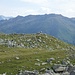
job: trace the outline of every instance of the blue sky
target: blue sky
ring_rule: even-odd
[[[34,15],[43,14],[48,14],[52,13],[61,14],[68,17],[75,17],[75,0],[0,0],[0,15],[9,16],[14,16],[14,17],[18,15],[24,16],[32,14]]]

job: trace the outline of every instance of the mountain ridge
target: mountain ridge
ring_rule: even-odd
[[[74,42],[75,35],[74,31],[75,33],[75,23],[74,18],[70,18],[63,16],[60,14],[46,14],[44,15],[30,15],[23,17],[25,16],[18,16],[12,19],[10,19],[7,21],[0,21],[0,32],[9,33],[7,34],[12,33],[27,33],[25,34],[36,33],[42,31],[44,33],[46,33],[60,39],[61,40],[62,40],[71,44],[75,45],[75,40]]]
[[[11,18],[13,17],[8,17],[1,15],[0,16],[0,20],[9,20]]]

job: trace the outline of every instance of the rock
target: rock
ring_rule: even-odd
[[[17,57],[15,58],[18,60],[21,58]]]
[[[23,71],[21,70],[20,70],[18,75],[23,75]]]
[[[16,42],[13,40],[8,40],[7,45],[9,46],[7,47],[12,47],[16,46]]]
[[[39,42],[43,42],[39,39],[38,40]]]
[[[47,63],[49,63],[54,60],[56,59],[53,58],[49,58],[48,60],[47,58]]]
[[[46,43],[46,41],[43,41],[43,43]]]
[[[60,61],[57,61],[57,63],[60,63]]]
[[[68,61],[67,63],[64,59],[61,63],[63,64],[61,65],[69,65],[67,64],[71,62]]]
[[[37,59],[35,60],[39,62],[41,60]]]
[[[43,62],[42,65],[46,65],[47,63],[48,62]]]
[[[4,40],[0,38],[0,44],[3,44],[4,42]]]
[[[24,44],[22,43],[19,45],[22,47],[24,47]]]
[[[65,72],[61,75],[70,75],[70,73],[69,72]]]
[[[49,73],[45,73],[43,74],[38,74],[41,75],[51,75]]]
[[[37,70],[31,71],[26,70],[24,71],[20,70],[18,73],[18,75],[39,75],[39,72]]]
[[[6,75],[6,73],[1,74],[4,75]]]
[[[30,42],[31,40],[32,39],[28,39],[27,42]]]
[[[40,66],[40,63],[35,63],[36,66]]]
[[[51,75],[54,75],[54,72],[51,68],[50,70],[46,70],[46,74],[47,73]]]
[[[75,75],[75,70],[74,70],[70,72],[70,75]]]
[[[43,69],[40,69],[40,72],[45,71],[45,68],[41,68]]]
[[[70,64],[70,61],[67,61],[68,64]]]
[[[62,74],[56,73],[52,74],[55,75],[60,75]]]
[[[55,68],[55,72],[64,72],[66,67],[60,67],[56,69]]]
[[[38,75],[38,73],[33,71],[24,71],[22,75]]]
[[[61,75],[57,73],[52,74],[46,73],[42,74],[38,74],[41,75]]]
[[[68,60],[70,60],[70,58],[68,57],[65,58]]]
[[[56,64],[53,66],[53,70],[57,73],[63,72],[66,71],[66,67],[60,64]]]
[[[73,70],[75,70],[75,67],[71,64],[69,64],[68,67],[67,71],[70,72]]]
[[[60,75],[62,74],[56,73],[53,75]]]
[[[37,75],[39,74],[39,71],[35,70],[33,72]]]

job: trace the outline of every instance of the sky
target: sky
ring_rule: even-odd
[[[75,0],[0,0],[0,15],[8,16],[12,16],[15,17],[19,15],[22,16],[31,15],[35,15],[50,14],[54,13],[57,14],[62,14],[63,16],[70,17],[75,17]]]

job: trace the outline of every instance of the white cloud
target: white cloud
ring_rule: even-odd
[[[52,0],[49,1],[50,5],[49,7],[50,7],[52,12],[64,15],[65,16],[70,17],[75,16],[75,0],[55,0],[51,1]]]
[[[41,12],[44,13],[50,14],[52,10],[49,8],[45,7],[41,7]]]
[[[36,4],[40,3],[38,4],[43,3],[47,3],[49,1],[45,0],[21,0],[21,1],[33,3],[38,3]]]
[[[35,10],[31,9],[29,9],[25,11],[24,16],[25,14],[28,15],[35,15],[39,14],[39,12]]]
[[[60,14],[70,17],[75,16],[75,0],[13,0],[15,1],[13,2],[17,1],[18,5],[17,3],[16,6],[11,6],[13,5],[11,1],[10,3],[12,4],[7,3],[9,4],[5,3],[5,5],[3,1],[3,5],[0,1],[0,14],[6,15],[9,16],[7,15],[12,16],[10,15],[14,16],[18,15],[22,15],[26,16],[24,15],[35,14],[33,15],[40,14],[44,14],[48,13],[46,14],[53,13]]]
[[[35,4],[42,6],[48,6],[49,2],[48,4],[48,0],[21,0],[21,1],[30,3]]]

